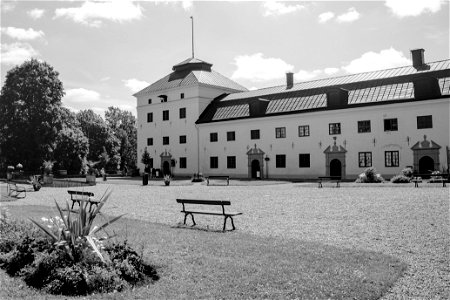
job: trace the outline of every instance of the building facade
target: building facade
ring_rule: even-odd
[[[286,85],[252,91],[249,91],[210,69],[211,65],[195,59],[188,60],[174,67],[174,72],[135,95],[138,100],[138,159],[139,163],[145,147],[153,158],[153,167],[179,175],[191,175],[198,172],[207,175],[228,175],[241,178],[285,178],[310,179],[319,176],[340,176],[346,179],[354,179],[368,167],[375,167],[379,173],[388,178],[401,172],[404,167],[411,166],[417,173],[427,173],[433,170],[447,170],[449,161],[450,60],[428,63],[424,63],[424,49],[412,50],[413,65],[392,69],[298,83],[293,83],[293,74],[287,73]],[[199,72],[206,76],[196,76],[197,80],[186,80],[190,75]],[[184,77],[180,82],[169,81],[171,77]],[[180,65],[184,68],[182,76],[176,74]],[[208,77],[220,76],[221,80]],[[185,117],[181,118],[184,107]]]

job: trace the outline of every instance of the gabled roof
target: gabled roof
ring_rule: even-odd
[[[236,119],[260,117],[292,113],[298,113],[316,110],[343,108],[361,105],[372,105],[402,101],[425,100],[415,94],[415,82],[422,78],[432,78],[440,95],[445,96],[450,96],[450,60],[427,63],[426,68],[417,69],[411,66],[398,68],[324,79],[294,84],[292,88],[287,89],[286,85],[273,87],[252,91],[223,95],[212,101],[199,118],[196,123],[206,123]],[[339,105],[333,108],[329,105],[330,99],[328,94],[333,90],[341,90],[345,97],[344,101],[345,105]],[[255,103],[262,102],[254,100],[269,100],[263,112],[254,107]],[[252,114],[252,110],[258,113]]]
[[[173,66],[173,72],[166,76],[140,91],[134,94],[135,97],[142,95],[178,87],[186,87],[200,84],[209,85],[207,86],[226,88],[238,92],[247,91],[247,89],[237,83],[215,71],[211,69],[212,64],[203,61],[196,58],[190,58],[180,63]]]

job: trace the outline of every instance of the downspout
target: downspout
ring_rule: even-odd
[[[199,132],[199,128],[198,124],[195,124],[197,135],[197,174],[201,173],[200,172],[200,145]]]

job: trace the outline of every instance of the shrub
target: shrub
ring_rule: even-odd
[[[409,167],[406,167],[408,168],[404,168],[402,171],[402,174],[400,174],[406,177],[411,178],[413,175],[413,169]]]
[[[390,181],[393,183],[409,183],[411,179],[408,177],[404,175],[397,175],[393,177],[392,177]]]
[[[371,167],[364,169],[364,173],[360,174],[356,180],[355,182],[358,183],[377,183],[384,182],[384,178],[379,174],[376,173],[376,169],[372,167]]]

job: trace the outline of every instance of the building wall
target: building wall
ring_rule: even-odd
[[[247,178],[249,173],[247,151],[255,146],[265,152],[264,157],[270,157],[269,161],[264,163],[264,178],[268,172],[268,178],[314,178],[326,174],[326,161],[324,151],[328,146],[337,145],[346,149],[345,158],[345,172],[348,179],[356,178],[366,167],[359,167],[358,160],[358,152],[372,152],[372,165],[380,173],[387,178],[400,173],[403,168],[413,165],[413,152],[411,148],[416,142],[423,141],[425,134],[427,139],[433,141],[441,146],[439,153],[440,166],[447,166],[447,159],[446,148],[449,144],[449,98],[432,100],[373,106],[278,116],[210,123],[199,125],[200,149],[200,170],[204,175],[223,174]],[[399,151],[399,167],[385,167],[385,151]],[[432,115],[433,129],[417,129],[417,116]],[[398,122],[398,131],[384,131],[384,119],[396,118]],[[357,122],[363,120],[371,120],[371,133],[358,133]],[[310,168],[299,168],[299,157],[301,153],[310,154]],[[286,154],[286,168],[276,168],[275,159],[276,154]],[[298,137],[298,125],[309,125],[311,135],[307,137]],[[329,135],[329,123],[341,123],[341,134]],[[228,169],[226,165],[227,156],[236,156],[236,169]],[[275,138],[275,127],[286,127],[286,138]],[[260,140],[250,140],[250,133],[252,129],[260,129]],[[218,156],[218,169],[210,169],[210,156]],[[226,141],[226,131],[235,131],[236,141]],[[210,132],[218,132],[218,142],[210,142]]]
[[[160,91],[143,95],[137,97],[137,117],[138,121],[137,140],[137,156],[138,167],[142,174],[144,167],[141,161],[145,147],[153,159],[153,168],[162,168],[160,155],[164,152],[170,153],[177,164],[171,169],[175,175],[189,176],[198,171],[198,147],[197,128],[195,124],[201,113],[214,98],[226,92],[230,94],[230,90],[223,88],[212,87],[200,84],[195,86],[174,88],[169,90]],[[184,107],[186,108],[186,119],[180,119],[179,114],[179,109]],[[180,157],[186,157],[187,163],[186,168],[180,168]],[[163,110],[169,110],[169,120],[163,121]],[[179,144],[179,135],[186,135],[186,144]],[[147,113],[153,113],[153,122],[147,122]],[[163,136],[169,136],[169,145],[163,145]],[[167,102],[161,102],[159,95],[167,95]],[[153,138],[153,146],[147,145],[147,138]],[[152,99],[152,103],[148,105],[148,99]],[[184,93],[184,99],[181,98],[181,93]]]

